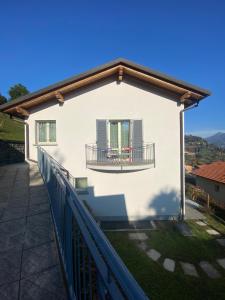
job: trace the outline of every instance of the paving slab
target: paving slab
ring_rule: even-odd
[[[154,220],[151,220],[150,222],[153,228],[153,229],[157,229],[157,226]]]
[[[221,275],[217,269],[210,263],[206,261],[201,261],[199,264],[200,266],[203,270],[208,276],[209,277],[213,279],[220,278],[221,276]]]
[[[147,249],[147,244],[143,241],[139,243],[138,242],[138,246],[141,250],[146,251]]]
[[[197,277],[199,276],[197,272],[196,268],[193,264],[185,262],[180,262],[182,268],[185,275],[187,275]]]
[[[0,285],[7,284],[5,283],[10,283],[14,281],[19,280],[20,276],[20,269],[22,252],[21,250],[19,251],[14,251],[10,250],[12,251],[6,251],[3,253],[1,253],[0,260]]]
[[[148,257],[152,259],[153,261],[157,261],[161,256],[161,253],[154,249],[150,249],[147,253]]]
[[[202,221],[196,221],[196,224],[200,226],[204,226],[203,227],[208,225],[204,222]]]
[[[217,231],[213,229],[210,229],[206,230],[207,233],[211,235],[219,235],[221,234]]]
[[[225,269],[225,258],[221,258],[223,259],[217,259],[218,264]]]
[[[9,300],[18,300],[19,283],[19,281],[17,281],[15,282],[1,286],[0,289],[0,299]]]
[[[168,271],[170,272],[174,272],[175,268],[175,261],[171,259],[167,258],[166,258],[163,263],[163,267]]]
[[[216,240],[221,246],[225,247],[225,239],[216,239]]]
[[[193,202],[193,201],[186,198],[185,205],[185,220],[202,220],[206,219],[205,215],[198,210],[198,206],[196,202]]]
[[[66,299],[66,295],[61,278],[61,270],[59,266],[59,261],[51,215],[49,209],[49,201],[47,191],[42,179],[40,181],[40,176],[37,166],[34,173],[27,163],[11,165],[6,167],[0,167],[0,300],[36,300],[51,299],[62,300]],[[29,186],[29,181],[34,182],[33,186]],[[34,181],[31,176],[35,176]]]
[[[56,245],[54,242],[50,242],[50,243],[42,245],[43,246],[36,247],[26,250],[24,250],[22,264],[22,276],[23,278],[33,274],[34,273],[40,272],[43,270],[53,266],[57,264],[58,263],[57,256],[57,250]]]
[[[40,273],[38,273],[27,278],[21,281],[21,285],[20,298],[24,300],[26,299],[29,300],[31,299],[34,300],[52,299],[57,300],[67,300],[66,295],[60,270],[61,269],[57,266],[46,270]]]
[[[145,233],[141,233],[137,232],[138,233],[129,233],[129,239],[132,240],[137,240],[144,241],[148,239],[148,237]]]

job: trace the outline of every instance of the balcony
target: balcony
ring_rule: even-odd
[[[155,144],[153,143],[151,144],[146,144],[142,146],[138,147],[132,147],[122,148],[121,150],[108,148],[104,149],[98,148],[96,144],[86,144],[86,164],[87,168],[96,170],[117,171],[131,171],[142,170],[154,167],[155,165]]]

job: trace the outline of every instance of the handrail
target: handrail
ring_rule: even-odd
[[[108,147],[109,148],[102,148],[95,144],[86,144],[86,161],[87,165],[96,165],[101,166],[99,165],[107,166],[107,165],[111,166],[126,165],[124,166],[141,165],[154,165],[155,161],[155,143],[145,144],[138,146],[134,146],[124,147],[120,149],[116,149]]]
[[[83,203],[79,198],[75,190],[62,170],[60,165],[43,149],[38,146],[38,164],[41,173],[47,186],[50,196],[52,213],[58,242],[69,289],[70,299],[129,299],[134,300],[138,299],[143,300],[148,298],[133,277],[89,212]]]

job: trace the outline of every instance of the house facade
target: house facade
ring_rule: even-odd
[[[96,216],[103,220],[179,219],[184,213],[184,154],[183,113],[186,108],[191,107],[207,96],[209,92],[123,59],[119,59],[112,62],[18,99],[11,103],[1,106],[1,111],[24,119],[25,125],[26,159],[37,161],[37,147],[41,146],[57,161],[75,177],[75,184],[81,200],[85,200]]]
[[[209,164],[203,165],[196,169],[192,172],[196,177],[196,185],[199,187],[209,195],[214,204],[223,209],[225,209],[225,162],[219,161],[220,162],[216,162]]]

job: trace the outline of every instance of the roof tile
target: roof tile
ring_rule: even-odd
[[[197,176],[203,177],[217,182],[224,183],[225,185],[225,162],[221,161],[217,161],[219,162],[216,162],[209,164],[202,165],[194,170],[193,171],[192,173]]]

